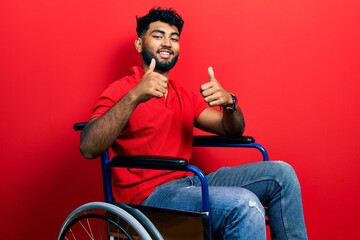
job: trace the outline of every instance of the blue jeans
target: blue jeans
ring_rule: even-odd
[[[225,167],[207,175],[209,186],[212,223],[214,239],[249,239],[253,240],[262,239],[266,239],[265,214],[262,204],[268,207],[267,214],[269,221],[272,240],[287,239],[307,239],[306,229],[304,221],[302,206],[301,193],[299,182],[293,169],[290,165],[280,161],[270,161],[246,164],[236,167]],[[170,182],[160,186],[143,202],[143,205],[193,211],[201,211],[202,209],[200,182],[197,177],[189,177]]]

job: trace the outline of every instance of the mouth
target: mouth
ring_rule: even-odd
[[[170,56],[174,54],[173,51],[166,49],[161,49],[157,51],[157,54],[159,54],[161,58],[166,59],[170,58]]]

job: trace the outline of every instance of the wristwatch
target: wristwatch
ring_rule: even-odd
[[[224,109],[229,112],[234,112],[236,110],[237,106],[237,98],[234,94],[230,93],[230,94],[232,98],[232,104],[225,106]]]

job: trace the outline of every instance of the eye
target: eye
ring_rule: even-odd
[[[160,35],[153,35],[153,38],[157,39],[161,39],[163,37]]]
[[[179,38],[172,37],[171,40],[171,41],[176,42],[180,41],[179,40]]]

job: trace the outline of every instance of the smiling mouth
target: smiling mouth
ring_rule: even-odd
[[[159,57],[165,58],[169,58],[172,54],[173,56],[173,52],[169,50],[168,50],[160,49],[162,50],[158,50],[157,53],[161,56]]]

